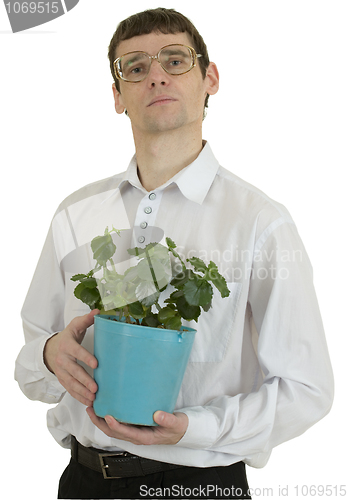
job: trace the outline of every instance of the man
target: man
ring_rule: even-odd
[[[210,62],[204,42],[190,21],[174,10],[154,9],[131,17],[120,24],[110,43],[109,56],[114,79],[113,90],[116,113],[128,112],[137,151],[126,172],[88,186],[73,194],[62,203],[54,218],[22,312],[26,342],[17,360],[16,377],[23,391],[29,398],[59,404],[48,413],[48,428],[62,446],[72,449],[72,458],[60,481],[59,498],[250,498],[244,463],[256,467],[265,466],[273,447],[302,433],[327,413],[332,405],[333,378],[323,330],[312,281],[311,267],[291,217],[285,208],[220,166],[207,143],[202,140],[202,119],[209,96],[218,92],[219,77],[216,65]],[[94,414],[93,405],[97,388],[91,374],[99,361],[93,356],[93,319],[98,310],[87,313],[73,295],[71,275],[91,269],[87,249],[92,238],[102,233],[107,225],[125,229],[124,244],[126,248],[170,236],[179,246],[184,257],[194,252],[206,261],[215,260],[231,291],[229,299],[214,298],[213,307],[199,319],[195,341],[174,414],[159,411],[153,416],[158,426],[147,428],[122,424],[110,416],[101,419]]]

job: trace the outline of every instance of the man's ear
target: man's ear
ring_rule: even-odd
[[[210,63],[206,72],[205,82],[206,86],[206,90],[207,94],[212,95],[216,94],[218,92],[219,86],[219,75],[217,67],[215,63],[211,62]]]
[[[117,89],[115,83],[113,83],[112,86],[113,93],[115,105],[115,109],[118,114],[122,114],[125,110],[125,107],[123,103],[122,97],[120,93]]]

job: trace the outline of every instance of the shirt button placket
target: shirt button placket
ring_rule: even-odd
[[[143,210],[146,215],[150,215],[153,211],[152,207],[150,206],[145,206]],[[157,198],[156,193],[153,193],[153,192],[149,194],[148,199],[151,201],[153,201]],[[144,221],[140,223],[140,228],[144,230],[145,229],[148,227],[148,222],[146,221]],[[140,243],[144,243],[146,239],[144,235],[140,235],[138,238],[138,242]]]

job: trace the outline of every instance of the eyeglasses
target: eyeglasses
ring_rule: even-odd
[[[163,69],[170,75],[181,75],[186,73],[196,66],[196,59],[203,56],[197,53],[192,47],[180,44],[171,44],[161,48],[156,56],[151,56],[145,52],[141,51],[136,51],[127,53],[116,59],[113,64],[116,77],[119,79],[127,82],[136,83],[143,81],[149,73],[151,65],[153,60],[157,60]]]

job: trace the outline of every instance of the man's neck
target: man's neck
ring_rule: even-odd
[[[171,133],[149,135],[140,137],[134,134],[139,179],[143,186],[147,191],[151,191],[162,185],[184,168],[193,162],[198,156],[202,149],[202,133],[184,135],[171,131]]]

